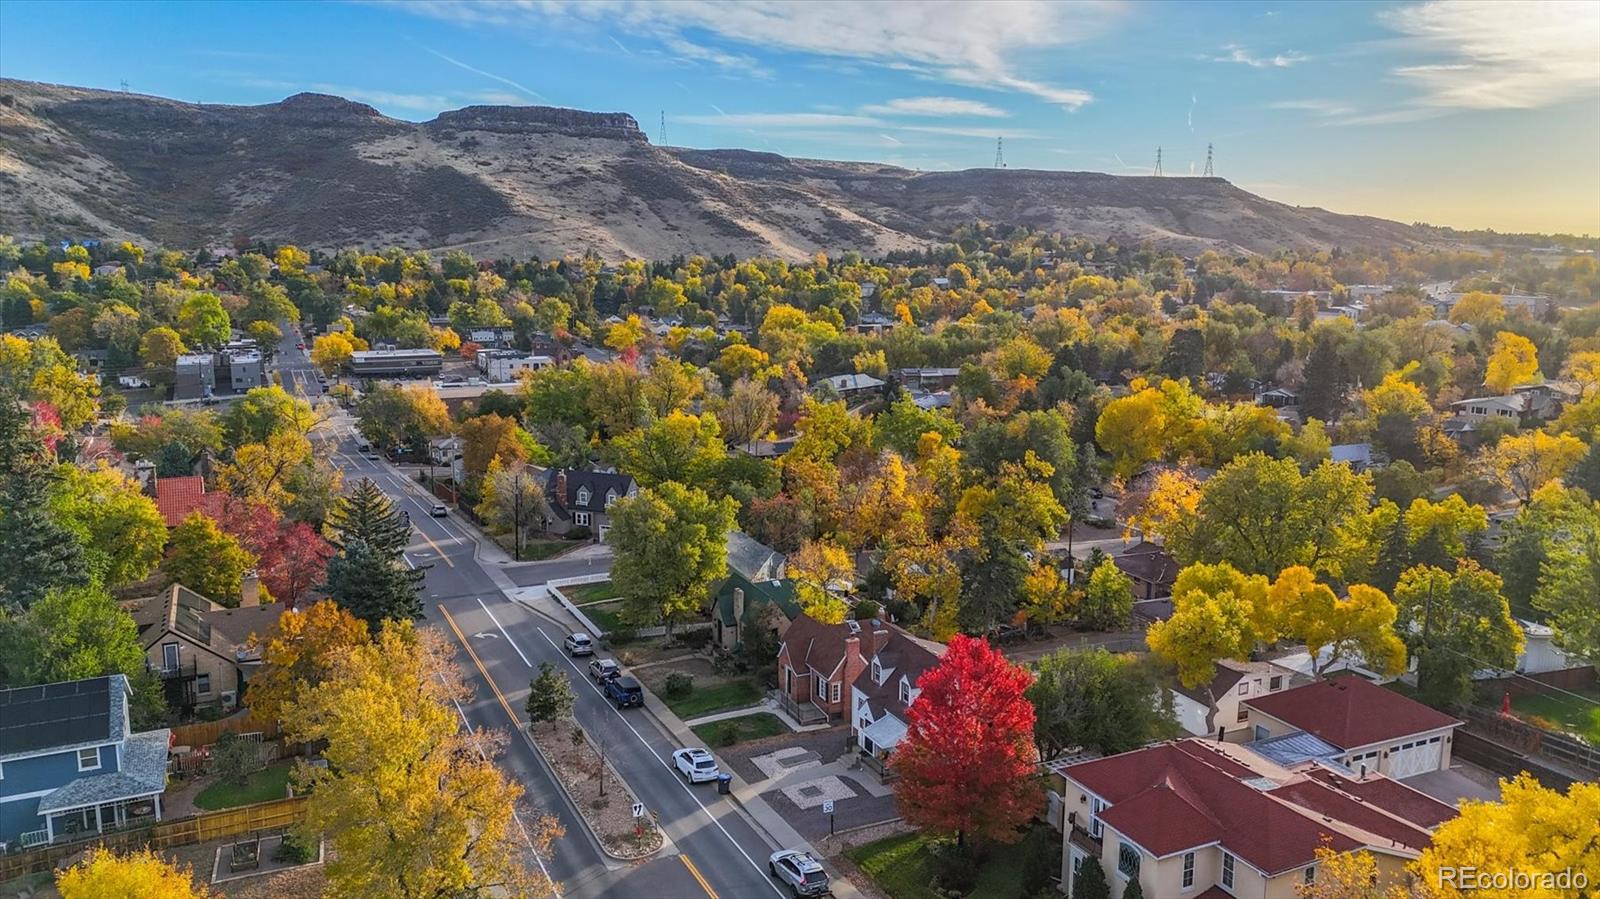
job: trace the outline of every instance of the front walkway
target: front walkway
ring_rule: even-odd
[[[703,724],[764,713],[773,715],[783,722],[792,732],[803,733],[828,729],[834,725],[826,722],[820,724],[802,725],[796,720],[778,703],[769,698],[754,706],[713,713],[683,722],[686,726],[692,728]],[[647,666],[635,666],[636,669]]]

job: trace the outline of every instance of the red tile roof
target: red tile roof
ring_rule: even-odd
[[[186,476],[182,477],[160,478],[156,480],[156,503],[168,527],[175,527],[194,510],[202,507],[205,495],[205,485],[204,478],[199,476]]]
[[[1289,770],[1240,748],[1189,739],[1066,767],[1061,773],[1110,805],[1099,815],[1104,824],[1159,858],[1215,842],[1270,876],[1313,863],[1317,849],[1325,845],[1341,852],[1368,846],[1402,852],[1419,850],[1428,844],[1432,827],[1454,815],[1454,810],[1378,774],[1358,780],[1316,765]]]
[[[1338,748],[1347,750],[1461,724],[1458,720],[1391,690],[1376,685],[1360,677],[1348,676],[1318,682],[1273,694],[1242,700],[1243,704],[1316,736]]]

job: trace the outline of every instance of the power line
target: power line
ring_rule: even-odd
[[[1208,143],[1207,153],[1204,171],[1204,177],[1214,177],[1213,158],[1213,145]]]
[[[997,137],[996,152],[994,166],[997,169],[1006,167],[1003,155],[1003,137]]]

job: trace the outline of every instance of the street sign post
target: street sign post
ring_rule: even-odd
[[[637,819],[638,818],[643,818],[645,809],[643,803],[637,802],[632,804],[632,816]]]
[[[829,828],[830,836],[834,834],[835,825],[834,810],[834,800],[830,799],[823,800],[822,808],[823,812],[829,816]]]

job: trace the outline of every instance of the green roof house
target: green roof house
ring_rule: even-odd
[[[732,531],[727,538],[728,575],[712,599],[715,636],[719,646],[726,651],[737,650],[747,627],[766,627],[781,638],[789,623],[800,611],[792,581],[785,576],[786,557],[740,532]]]

